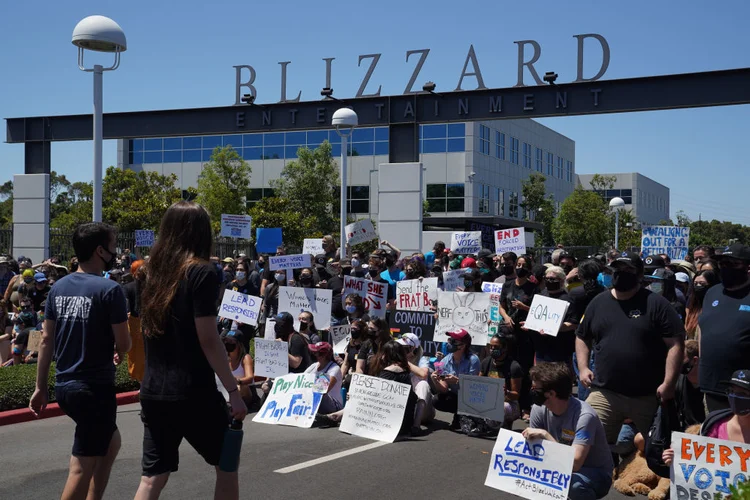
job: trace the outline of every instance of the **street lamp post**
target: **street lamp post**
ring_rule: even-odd
[[[347,255],[346,245],[347,239],[345,230],[347,219],[347,170],[348,140],[352,133],[354,128],[358,125],[358,116],[351,108],[342,108],[333,113],[332,119],[332,123],[341,139],[341,171],[340,175],[341,179],[340,210],[340,235],[341,257],[343,260]]]
[[[93,221],[99,223],[102,219],[102,147],[103,139],[102,116],[102,102],[103,72],[118,69],[120,62],[120,54],[126,50],[127,44],[124,32],[116,22],[104,16],[95,15],[87,17],[78,23],[74,29],[71,42],[78,48],[78,65],[80,70],[94,73],[93,106],[94,177],[93,182]],[[91,68],[84,68],[84,51],[87,49],[92,51],[114,53],[115,59],[112,66],[106,67],[96,64]]]
[[[610,208],[614,210],[616,218],[615,225],[615,233],[614,248],[616,251],[619,247],[619,211],[624,207],[625,203],[623,199],[619,197],[616,197],[611,200],[609,204]]]

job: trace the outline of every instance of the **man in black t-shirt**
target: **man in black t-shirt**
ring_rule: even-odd
[[[663,401],[674,399],[676,381],[682,365],[685,330],[681,320],[668,301],[661,296],[641,287],[644,270],[643,262],[638,254],[624,254],[610,265],[614,270],[612,292],[599,294],[591,301],[577,331],[576,352],[581,382],[592,389],[587,401],[597,412],[604,426],[608,442],[614,444],[624,420],[629,417],[644,436],[648,431],[658,404],[655,394]],[[592,345],[596,356],[595,374],[589,369],[588,362]]]

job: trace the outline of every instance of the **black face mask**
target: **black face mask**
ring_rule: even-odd
[[[459,350],[461,346],[461,344],[450,342],[447,345],[447,349],[449,353],[453,353]]]
[[[306,331],[308,328],[308,322],[302,321],[300,321],[300,331]]]
[[[109,252],[109,250],[103,247],[102,247],[106,252],[110,254],[111,258],[107,261],[104,261],[105,269],[103,270],[107,271],[110,271],[114,266],[116,259],[116,254]]]
[[[731,409],[734,414],[742,416],[750,414],[750,397],[745,396],[741,396],[733,394],[729,394],[727,397]]]
[[[370,267],[368,270],[369,275],[373,277],[377,276],[379,274],[379,270],[376,268]]]
[[[230,353],[234,352],[238,346],[235,344],[226,343],[225,346],[227,352]]]
[[[634,274],[626,272],[615,271],[613,275],[612,285],[614,289],[621,292],[625,292],[630,291],[638,285],[638,276]]]
[[[468,290],[469,289],[473,288],[474,283],[473,282],[472,280],[465,280],[464,283],[464,288]]]
[[[561,266],[565,273],[568,274],[573,270],[573,266],[569,265],[565,266]]]
[[[740,286],[748,280],[748,275],[746,269],[742,269],[728,268],[725,267],[720,269],[720,273],[723,284],[725,288],[734,288]]]
[[[529,275],[529,271],[526,269],[522,267],[520,268],[516,268],[516,276],[520,278],[524,278],[528,276]]]
[[[547,290],[551,292],[558,291],[562,288],[562,284],[559,280],[555,280],[553,281],[545,279],[545,285]]]
[[[303,284],[310,284],[312,281],[312,277],[308,276],[301,276],[300,278],[300,282]]]
[[[502,272],[504,276],[509,276],[513,274],[515,270],[515,266],[511,265],[503,265],[502,268]]]
[[[498,348],[500,349],[492,349],[491,352],[491,356],[493,360],[497,361],[501,360],[505,357],[506,353],[505,349]]]
[[[361,336],[361,330],[357,329],[352,329],[351,331],[351,335],[352,339],[359,339]]]
[[[410,280],[412,279],[416,279],[417,277],[415,272],[413,271],[407,271],[405,274],[406,278]]]
[[[258,261],[258,265],[260,268],[264,268],[265,262],[263,261]]]
[[[546,398],[543,390],[539,389],[531,389],[530,394],[532,404],[540,406],[544,405]]]
[[[378,332],[377,330],[373,329],[368,329],[367,334],[368,332],[368,336],[374,339],[377,336]]]

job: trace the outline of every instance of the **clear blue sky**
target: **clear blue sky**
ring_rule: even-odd
[[[4,43],[0,58],[0,117],[90,113],[92,108],[92,76],[79,71],[70,38],[74,25],[86,15],[101,14],[115,19],[126,31],[129,47],[118,70],[104,75],[104,112],[229,105],[234,104],[234,65],[249,64],[257,69],[258,102],[278,102],[280,83],[279,61],[290,61],[288,82],[289,96],[302,89],[302,100],[318,99],[324,83],[324,57],[335,57],[332,82],[337,96],[354,96],[366,68],[357,68],[358,54],[383,53],[367,92],[382,84],[384,95],[402,93],[414,66],[404,62],[406,50],[432,48],[418,83],[432,79],[442,90],[454,89],[470,44],[474,44],[486,84],[490,87],[509,87],[516,83],[516,40],[535,39],[543,46],[538,71],[555,70],[565,82],[575,79],[576,41],[572,35],[592,32],[605,35],[611,47],[611,63],[605,79],[747,67],[750,61],[749,3],[737,0],[716,3],[693,1],[672,2],[530,1],[411,2],[384,0],[373,2],[330,0],[323,2],[289,0],[284,2],[212,1],[79,0],[72,2],[41,0],[37,2],[5,2],[0,13],[0,32]],[[747,145],[750,106],[549,119],[542,122],[576,141],[576,170],[581,173],[640,172],[671,188],[671,211],[683,210],[691,215],[750,224],[747,203],[749,176]],[[90,142],[52,144],[52,168],[74,180],[91,180],[92,146]],[[0,183],[23,171],[23,145],[0,144]],[[116,163],[116,141],[105,142],[104,166]],[[597,60],[595,50],[586,56],[592,67]],[[466,79],[463,88],[473,88],[473,79]]]

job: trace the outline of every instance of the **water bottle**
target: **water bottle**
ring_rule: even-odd
[[[242,427],[242,422],[237,420],[233,419],[230,426],[226,430],[223,443],[219,466],[220,470],[224,472],[236,472],[238,468],[240,455],[244,434]]]

